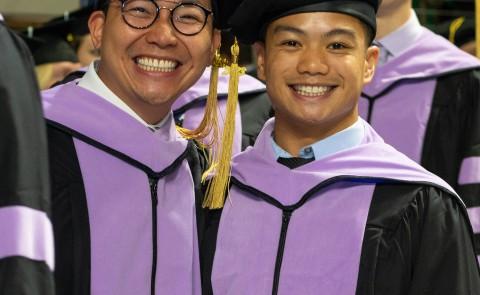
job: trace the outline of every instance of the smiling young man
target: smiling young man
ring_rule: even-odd
[[[57,294],[201,294],[198,242],[201,238],[203,223],[200,205],[202,201],[199,182],[202,164],[193,142],[184,140],[176,130],[171,110],[173,102],[200,77],[211,61],[220,41],[220,33],[216,28],[217,2],[203,0],[182,2],[174,1],[125,0],[121,1],[100,1],[99,9],[90,16],[89,25],[93,43],[101,52],[100,60],[92,64],[83,78],[56,87],[43,93],[45,113],[47,117],[53,198],[53,220],[56,256],[55,274]]]
[[[480,276],[473,248],[472,232],[463,203],[447,184],[386,144],[366,122],[358,118],[357,103],[363,86],[372,79],[379,50],[371,45],[376,29],[375,14],[379,1],[307,0],[272,0],[268,1],[244,0],[230,20],[235,34],[243,41],[256,44],[259,77],[265,80],[275,113],[275,118],[267,122],[253,147],[234,157],[230,192],[220,217],[215,254],[207,253],[213,260],[211,280],[213,294],[396,294],[477,294],[480,289]],[[216,230],[213,225],[209,234]]]

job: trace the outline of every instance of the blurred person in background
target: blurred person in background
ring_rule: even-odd
[[[411,6],[412,0],[383,0],[377,15],[378,29],[375,42],[380,48],[379,66],[373,79],[363,90],[359,104],[360,113],[388,143],[449,183],[456,191],[466,204],[475,235],[476,245],[476,254],[480,253],[480,61],[421,25]]]
[[[56,82],[60,81],[70,73],[79,70],[80,68],[88,66],[91,62],[99,57],[99,50],[94,47],[88,29],[88,18],[93,10],[90,6],[71,12],[66,12],[63,16],[55,18],[49,21],[42,26],[35,28],[30,27],[26,31],[22,32],[22,35],[29,46],[35,61],[37,75],[41,89],[45,89],[49,88]]]
[[[54,295],[53,271],[54,267],[54,241],[51,219],[46,132],[41,106],[39,89],[36,82],[31,54],[21,38],[6,26],[0,14],[0,69],[0,145],[0,294],[25,294]]]
[[[472,55],[472,56],[476,56],[475,26],[475,20],[462,17],[460,17],[453,20],[448,21],[441,24],[436,27],[435,31],[454,44],[462,50]]]

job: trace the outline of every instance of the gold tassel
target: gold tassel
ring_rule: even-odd
[[[206,197],[203,203],[203,207],[207,207],[211,209],[218,209],[223,207],[230,180],[232,149],[234,138],[236,108],[238,103],[238,87],[240,75],[244,74],[246,69],[238,66],[238,59],[240,50],[236,37],[234,43],[231,47],[232,59],[231,65],[225,68],[230,75],[229,82],[227,104],[227,108],[221,145],[218,153],[216,153],[214,162],[212,166],[212,170],[207,171],[204,175],[205,176],[214,169],[214,175],[207,188]]]
[[[454,44],[455,42],[455,37],[456,33],[458,30],[463,24],[465,20],[465,18],[464,17],[460,17],[452,21],[449,27],[449,41]]]
[[[177,126],[177,129],[181,136],[187,139],[193,139],[198,141],[198,143],[210,148],[218,142],[218,129],[217,104],[217,91],[219,68],[226,66],[226,59],[221,57],[218,51],[215,54],[211,69],[209,91],[206,102],[204,117],[199,125],[196,129],[192,130]],[[211,134],[211,139],[207,142],[204,141]]]
[[[475,17],[476,21],[475,30],[475,34],[476,52],[476,56],[480,58],[480,0],[476,0],[475,3]]]

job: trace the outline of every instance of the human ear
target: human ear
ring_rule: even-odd
[[[265,73],[265,44],[262,42],[257,42],[253,45],[256,53],[257,65],[257,77],[261,80],[265,82],[266,78]]]
[[[373,78],[378,60],[379,54],[379,48],[376,46],[371,46],[367,48],[365,59],[364,75],[363,79],[365,84],[370,82]]]
[[[101,46],[104,27],[105,21],[105,14],[101,11],[95,11],[90,16],[88,21],[88,25],[90,32],[91,37],[94,48],[99,49]]]

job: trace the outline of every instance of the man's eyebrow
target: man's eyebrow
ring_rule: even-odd
[[[354,30],[343,28],[335,28],[323,34],[322,35],[323,38],[328,38],[336,36],[346,36],[353,39],[356,37],[356,33]],[[273,32],[275,33],[284,32],[290,32],[295,34],[306,35],[305,31],[299,28],[293,26],[285,25],[279,25],[275,27],[274,28]]]
[[[297,34],[305,35],[305,32],[302,30],[298,28],[292,26],[284,25],[279,25],[274,27],[273,33],[285,32],[289,32]]]
[[[352,30],[348,29],[340,28],[336,28],[322,35],[324,38],[328,38],[341,35],[346,36],[353,39],[356,37],[356,32]]]

